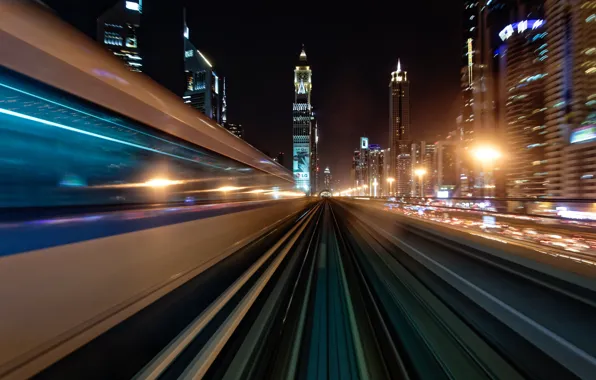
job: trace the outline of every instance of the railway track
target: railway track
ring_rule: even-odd
[[[235,259],[198,283],[181,286],[177,300],[170,295],[150,306],[158,310],[142,318],[142,313],[124,322],[119,335],[113,331],[110,340],[100,336],[85,355],[75,353],[40,374],[39,378],[63,378],[214,379],[519,379],[580,378],[591,369],[591,352],[577,356],[563,343],[565,336],[558,343],[537,325],[555,334],[554,327],[537,318],[518,319],[522,312],[499,292],[484,290],[468,271],[481,272],[495,284],[522,289],[527,297],[535,296],[541,308],[558,303],[574,311],[565,311],[567,316],[596,315],[592,292],[557,281],[545,274],[531,272],[432,236],[410,226],[393,224],[336,201],[322,201],[267,233],[234,255]],[[130,352],[134,362],[120,371],[101,354],[117,347],[113,344],[134,337],[125,335],[132,330],[160,335],[170,322],[178,327],[169,329],[169,335],[152,342],[153,351],[145,349],[145,355]],[[127,352],[113,352],[107,358],[122,357]],[[464,285],[475,285],[470,292]],[[129,344],[128,349],[143,349]],[[506,317],[504,310],[514,313]],[[501,309],[490,307],[496,303]]]

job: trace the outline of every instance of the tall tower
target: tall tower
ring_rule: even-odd
[[[521,19],[517,22],[506,26],[499,34],[503,44],[499,47],[501,93],[499,103],[503,105],[505,139],[504,137],[507,162],[507,193],[509,197],[542,197],[546,195],[545,183],[546,179],[545,139],[546,131],[545,105],[546,63],[548,59],[549,46],[546,42],[545,23],[543,19]]]
[[[397,70],[391,73],[391,80],[389,86],[389,109],[390,115],[389,128],[390,170],[388,178],[393,178],[396,184],[394,190],[397,195],[406,196],[410,195],[411,179],[411,148],[410,125],[410,83],[407,77],[407,72],[401,70],[401,62],[398,60]]]
[[[565,115],[567,127],[569,131],[569,145],[566,150],[563,172],[564,198],[596,198],[596,184],[595,167],[593,158],[596,153],[596,3],[592,0],[562,0],[557,3],[553,1],[546,1],[552,15],[559,15],[558,24],[553,25],[553,29],[571,26],[572,34],[572,45],[564,47],[566,56],[562,62],[572,62],[573,68],[568,64],[561,64],[563,68],[568,70],[563,75],[567,80],[571,77],[571,91],[567,90],[568,95],[559,101],[569,102],[561,107],[557,102],[552,106],[559,110],[564,109],[571,112]],[[566,81],[560,81],[559,89],[565,89]],[[555,82],[556,77],[550,79]]]
[[[312,135],[313,115],[311,101],[312,79],[312,72],[308,64],[306,54],[303,46],[299,57],[299,61],[294,71],[294,80],[295,98],[293,106],[293,172],[297,187],[305,192],[310,193],[311,189],[311,179],[314,180],[311,163],[311,139],[316,138]]]

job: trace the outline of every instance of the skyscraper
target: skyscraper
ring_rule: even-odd
[[[389,86],[389,110],[390,114],[389,129],[390,167],[390,176],[395,178],[396,183],[395,187],[397,196],[408,196],[411,191],[411,153],[410,120],[410,83],[407,76],[407,72],[402,70],[400,61],[398,60],[397,70],[391,73],[391,80]]]
[[[548,3],[554,7],[559,7],[559,11],[572,16],[563,22],[571,23],[573,38],[572,51],[568,51],[572,56],[566,59],[573,61],[573,66],[571,74],[572,94],[570,107],[571,111],[568,118],[568,123],[570,127],[570,144],[566,151],[565,173],[563,178],[565,186],[564,197],[575,198],[596,198],[596,163],[592,160],[596,153],[596,2],[587,0],[576,0],[572,1],[560,1],[566,5],[567,9],[560,9],[561,4],[555,5],[552,1]]]
[[[545,105],[546,64],[549,50],[546,42],[545,23],[543,19],[523,19],[505,27],[499,34],[503,43],[499,49],[500,89],[499,103],[503,105],[505,137],[505,145],[507,164],[507,192],[510,197],[542,197],[546,195],[546,176],[545,139],[546,134]]]
[[[221,113],[221,81],[219,77],[216,73],[211,62],[190,42],[189,38],[185,38],[184,45],[185,49],[184,53],[185,61],[186,87],[183,98],[185,103],[198,110],[218,123],[222,124]]]
[[[107,11],[100,16],[97,21],[97,41],[106,47],[116,56],[123,60],[131,71],[141,72],[143,67],[143,63],[138,44],[138,29],[140,25],[140,21],[142,9],[142,0],[136,0],[132,1],[120,1]]]
[[[315,137],[312,135],[313,115],[311,102],[312,80],[312,72],[307,61],[307,56],[303,47],[299,57],[299,61],[294,71],[294,91],[295,98],[293,106],[293,171],[296,182],[297,188],[301,189],[308,193],[311,191],[311,180],[316,179],[312,174],[311,157],[311,139]]]
[[[323,185],[324,190],[333,190],[331,185],[332,177],[329,167],[326,167],[324,171],[324,187]]]
[[[313,112],[313,117],[311,123],[310,141],[311,147],[311,155],[310,159],[311,167],[311,182],[310,180],[311,191],[312,195],[318,191],[319,183],[319,168],[318,145],[318,132],[318,121],[316,117],[314,110]]]
[[[457,154],[457,141],[449,139],[438,141],[435,145],[435,160],[437,167],[437,195],[444,194],[448,194],[452,196],[457,187],[458,181],[458,171],[459,173]]]
[[[221,124],[225,126],[227,122],[227,90],[226,79],[224,76],[223,81],[222,101],[221,112]]]
[[[369,144],[368,174],[368,194],[375,197],[384,195],[385,169],[384,171],[385,161],[385,153],[378,144]]]

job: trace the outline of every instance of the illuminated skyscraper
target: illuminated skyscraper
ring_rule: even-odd
[[[306,54],[303,46],[302,50],[299,57],[299,61],[294,71],[294,80],[295,98],[293,106],[293,172],[297,187],[300,189],[310,193],[312,185],[310,181],[314,181],[316,176],[312,174],[311,155],[311,149],[312,139],[316,139],[313,133],[313,114],[311,102],[312,80],[312,72],[308,64]]]
[[[319,183],[319,168],[318,145],[318,132],[319,134],[318,125],[318,121],[316,117],[314,110],[313,112],[313,117],[311,123],[310,141],[311,147],[310,164],[311,162],[311,182],[310,180],[311,191],[312,195],[318,191]]]
[[[330,167],[326,167],[324,171],[324,184],[323,188],[326,190],[333,190],[331,186],[332,178],[331,172],[329,168]]]
[[[222,121],[221,91],[223,90],[222,81],[216,73],[211,62],[193,45],[187,36],[184,41],[185,72],[186,76],[186,89],[183,98],[185,103],[198,110],[221,125]]]
[[[459,172],[457,154],[457,148],[458,142],[452,139],[438,141],[435,145],[435,158],[437,174],[436,181],[437,195],[444,194],[450,196],[452,196],[456,189],[459,180],[458,175]]]
[[[556,26],[562,27],[571,25],[573,46],[573,51],[568,51],[569,47],[563,47],[571,57],[566,57],[564,61],[573,61],[573,67],[570,73],[564,73],[567,80],[571,77],[572,88],[571,95],[558,101],[572,102],[564,106],[554,107],[559,110],[570,109],[571,113],[565,116],[570,129],[570,144],[566,152],[565,170],[563,177],[565,188],[564,196],[572,198],[596,198],[596,163],[593,158],[596,154],[596,2],[592,0],[557,1],[551,1],[547,3],[552,9],[552,17],[558,16],[562,18]]]
[[[227,92],[226,79],[224,76],[223,81],[223,89],[221,113],[221,124],[225,126],[227,122]]]
[[[384,169],[385,165],[385,151],[377,144],[369,144],[368,173],[368,194],[375,197],[384,195],[385,171]]]
[[[503,106],[505,137],[505,155],[507,162],[507,192],[510,197],[544,197],[546,193],[546,178],[547,174],[545,152],[546,141],[545,94],[547,72],[546,63],[549,58],[544,19],[524,19],[512,24],[508,25],[499,33],[502,43],[498,51],[500,59],[500,102]]]
[[[97,36],[98,42],[102,44],[116,56],[120,58],[124,61],[131,71],[142,72],[143,63],[140,51],[138,45],[138,30],[140,23],[142,8],[142,0],[134,0],[132,1],[120,1],[98,18],[97,23]]]
[[[389,86],[389,98],[390,102],[389,107],[390,116],[389,127],[390,168],[390,177],[395,178],[395,188],[397,196],[408,196],[411,191],[411,148],[410,125],[410,83],[407,76],[407,72],[402,70],[400,61],[398,61],[397,70],[391,73],[391,80]]]

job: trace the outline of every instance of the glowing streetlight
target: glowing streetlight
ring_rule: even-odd
[[[423,178],[425,174],[426,176],[427,171],[423,168],[419,168],[414,171],[415,175],[419,178],[420,185],[419,183],[420,189],[420,196],[422,197],[424,196],[423,183]]]
[[[395,180],[394,178],[390,177],[388,178],[387,179],[388,184],[389,182],[390,187],[389,191],[389,195],[391,195],[393,193],[392,190],[392,185]]]
[[[474,157],[481,163],[482,167],[483,176],[482,177],[483,184],[482,185],[482,190],[483,196],[490,196],[490,194],[487,194],[487,187],[489,187],[492,182],[492,173],[494,161],[500,158],[501,154],[498,150],[493,147],[489,146],[480,146],[472,151]]]
[[[165,187],[182,183],[182,181],[178,181],[161,178],[156,178],[148,180],[143,184],[146,186],[156,188],[161,188]]]
[[[372,186],[373,184],[373,196],[376,197],[377,197],[377,191],[378,183],[376,178],[375,177]]]
[[[495,160],[501,157],[501,153],[497,150],[495,148],[488,146],[484,146],[486,147],[480,147],[476,148],[473,152],[475,158],[483,162],[490,162]]]

